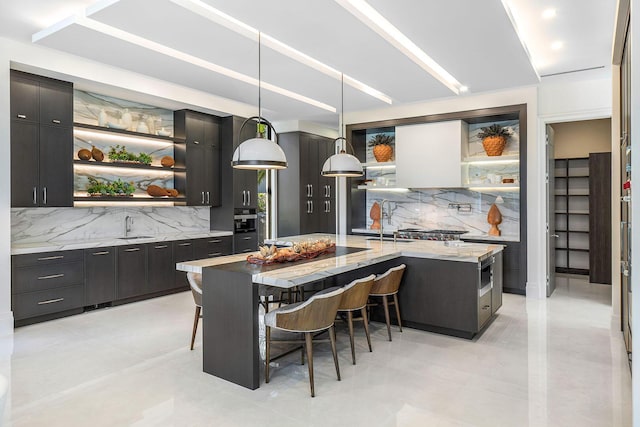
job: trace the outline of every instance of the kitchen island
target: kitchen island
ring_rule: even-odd
[[[344,285],[355,279],[374,273],[378,274],[403,262],[408,266],[399,292],[402,321],[406,326],[470,338],[483,329],[501,304],[501,245],[456,242],[446,247],[445,242],[423,241],[382,241],[361,236],[329,236],[320,234],[287,237],[278,243],[319,239],[330,237],[336,242],[336,252],[320,256],[316,259],[266,266],[246,263],[246,255],[236,255],[179,263],[175,267],[181,271],[203,274],[203,371],[251,389],[259,388],[261,367],[258,334],[258,286],[265,285],[286,289],[304,285],[317,284],[321,287]]]

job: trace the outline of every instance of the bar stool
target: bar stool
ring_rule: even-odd
[[[385,318],[388,332],[389,341],[392,341],[389,314],[389,306],[390,304],[394,305],[400,330],[401,333],[402,331],[400,312],[397,295],[404,271],[405,271],[406,265],[401,263],[401,265],[391,268],[384,273],[376,277],[369,295],[371,297],[381,297],[384,309]],[[393,296],[393,301],[389,302],[387,297],[391,295]],[[371,305],[378,305],[376,304],[368,304]]]
[[[315,397],[313,367],[313,333],[329,330],[329,335],[337,377],[340,381],[340,374],[336,348],[334,322],[344,289],[333,287],[317,293],[306,301],[292,304],[271,311],[265,314],[266,337],[265,380],[268,384],[270,377],[271,328],[296,333],[304,333],[305,340],[274,340],[274,342],[287,343],[304,343],[307,355],[311,396]],[[314,340],[318,342],[327,340]]]
[[[366,310],[367,301],[376,275],[372,275],[359,279],[353,281],[344,287],[344,292],[342,295],[341,303],[338,309],[338,313],[346,311],[349,330],[352,358],[354,366],[356,362],[354,343],[354,336],[353,321],[362,319],[370,353],[372,350],[367,317]],[[361,311],[361,317],[353,318],[353,311]]]
[[[197,273],[188,272],[187,277],[192,293],[195,305],[195,312],[193,328],[191,341],[190,350],[193,350],[196,334],[198,323],[201,317],[202,299],[202,275]]]

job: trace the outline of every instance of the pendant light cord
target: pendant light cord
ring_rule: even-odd
[[[259,32],[258,35],[258,60],[259,58],[258,65],[258,119],[259,117],[258,123],[260,124],[262,123],[261,116],[261,32]]]

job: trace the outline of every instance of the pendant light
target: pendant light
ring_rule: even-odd
[[[242,169],[258,170],[275,169],[283,169],[287,168],[287,162],[285,154],[281,147],[277,144],[278,136],[272,124],[267,120],[261,117],[261,33],[258,34],[258,116],[250,117],[243,122],[238,133],[238,141],[240,141],[240,136],[245,125],[252,120],[257,120],[257,128],[256,137],[247,140],[241,143],[234,152],[231,163],[233,168]],[[274,137],[274,142],[267,138],[266,126],[270,129]]]
[[[338,147],[338,141],[343,141],[342,147],[340,152],[329,157],[325,162],[322,169],[321,175],[327,177],[358,177],[364,175],[362,165],[358,159],[353,155],[349,154],[345,150],[349,144],[347,140],[343,135],[343,129],[344,125],[343,121],[344,109],[344,78],[342,73],[341,75],[341,101],[340,130],[340,137],[336,138],[334,141],[335,146]]]

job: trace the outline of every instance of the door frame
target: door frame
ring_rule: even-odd
[[[611,119],[613,129],[613,114],[610,108],[600,109],[586,110],[581,112],[566,114],[539,115],[537,120],[538,134],[537,132],[538,168],[541,179],[545,179],[546,167],[546,126],[558,123],[603,119]],[[542,198],[538,213],[542,219],[546,216],[547,202],[550,196],[546,189],[546,185],[543,185],[544,196]],[[544,260],[544,276],[546,279],[547,263],[547,252],[546,243],[539,246],[542,252],[540,255],[542,260]],[[538,295],[533,296],[542,299],[546,299],[546,286],[541,286],[537,288]],[[619,282],[617,288],[612,282],[612,298],[620,295]],[[616,212],[619,222],[619,206],[614,213],[612,204],[612,221],[616,216]],[[612,164],[619,159],[613,157],[613,150],[612,153]],[[612,197],[617,193],[612,192]],[[615,180],[612,180],[612,187]]]

